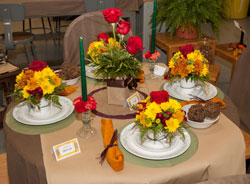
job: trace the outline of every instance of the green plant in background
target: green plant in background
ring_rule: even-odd
[[[221,23],[223,18],[226,18],[225,9],[229,7],[225,0],[158,0],[157,9],[157,25],[161,24],[160,25],[160,30],[164,22],[167,31],[171,27],[170,35],[171,39],[176,31],[181,25],[183,32],[187,27],[189,31],[193,30],[192,26],[198,29],[197,30],[199,38],[202,36],[201,27],[202,23],[211,23],[212,30],[217,37],[219,32],[219,27]]]

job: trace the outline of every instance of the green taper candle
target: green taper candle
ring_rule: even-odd
[[[155,52],[155,42],[156,28],[156,22],[157,8],[157,0],[154,0],[153,15],[152,26],[152,30],[151,45],[151,54]]]
[[[84,38],[80,37],[80,56],[81,72],[81,76],[82,92],[82,99],[83,101],[87,101],[87,89],[86,80],[85,65],[84,53],[83,44],[83,39]]]

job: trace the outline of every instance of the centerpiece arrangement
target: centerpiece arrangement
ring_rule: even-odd
[[[182,111],[182,107],[178,101],[169,98],[169,95],[167,91],[153,91],[146,99],[138,103],[137,107],[138,109],[135,122],[135,126],[139,127],[141,134],[140,136],[142,140],[146,134],[149,138],[155,140],[166,138],[168,138],[170,143],[176,132],[178,132],[185,138],[183,133],[184,123],[182,123],[186,121],[185,113]]]
[[[186,45],[184,46],[179,48],[179,51],[175,53],[173,57],[171,59],[168,65],[169,66],[169,70],[167,74],[165,75],[165,79],[170,80],[171,82],[175,79],[181,79],[181,87],[186,88],[192,88],[196,85],[195,84],[196,81],[200,81],[204,83],[204,81],[209,80],[209,67],[208,60],[201,54],[199,50],[194,50],[194,49],[193,45]]]
[[[43,107],[47,104],[51,102],[59,106],[61,106],[58,95],[61,90],[63,90],[64,86],[61,82],[61,78],[49,67],[48,67],[46,62],[42,61],[34,61],[30,63],[28,68],[23,70],[22,71],[18,76],[17,74],[15,88],[13,95],[15,95],[17,100],[20,101],[26,100],[31,106],[31,107],[35,108],[35,107],[39,109]]]
[[[88,54],[90,57],[89,61],[92,62],[89,64],[96,68],[95,73],[96,77],[100,76],[104,79],[107,79],[108,93],[108,104],[124,105],[126,99],[128,95],[128,92],[126,80],[129,77],[136,78],[141,70],[141,62],[136,58],[136,54],[143,49],[143,44],[141,38],[136,36],[130,36],[126,44],[123,37],[130,32],[130,23],[119,19],[122,14],[120,10],[114,8],[110,8],[102,11],[105,20],[109,23],[112,28],[112,36],[110,36],[106,33],[102,33],[97,36],[97,41],[92,42],[89,46],[88,50]]]

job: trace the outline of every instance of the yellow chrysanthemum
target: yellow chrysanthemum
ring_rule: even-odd
[[[173,61],[173,57],[169,62],[169,68],[174,68],[175,62]]]
[[[52,81],[53,80],[55,87],[57,87],[61,85],[61,78],[60,78],[56,75],[52,75],[54,76],[51,76]]]
[[[156,114],[161,112],[161,108],[160,107],[157,103],[153,102],[152,103],[148,105],[146,110],[145,111],[145,115],[153,121],[155,120],[156,116]]]
[[[27,99],[29,97],[29,93],[27,91],[28,89],[26,85],[21,92],[22,92],[23,96],[23,98]]]
[[[146,125],[146,119],[145,121],[146,117],[146,116],[143,111],[142,111],[139,116],[140,123],[145,127]]]
[[[55,74],[51,68],[47,67],[45,68],[41,71],[41,75],[44,77],[49,77],[50,75],[50,77],[54,75],[55,75]]]
[[[176,112],[172,114],[172,117],[178,120],[179,124],[180,123],[184,120],[184,112],[179,110],[177,111]]]
[[[40,86],[38,85],[36,79],[34,77],[32,78],[28,81],[27,82],[27,89],[30,90],[34,90]]]
[[[207,69],[207,65],[204,65],[204,66],[200,74],[200,76],[206,76],[209,72],[208,67]]]
[[[166,111],[171,107],[169,102],[164,102],[160,104],[161,109],[164,111]]]
[[[41,87],[43,91],[43,94],[52,94],[54,91],[55,85],[52,85],[48,80],[46,81],[45,81],[41,83]]]
[[[18,75],[16,77],[16,83],[17,83],[21,80],[22,80],[23,75],[24,71],[23,71]]]
[[[100,53],[102,53],[106,52],[105,46],[103,42],[101,41],[96,41],[92,42],[89,46],[88,50],[88,54],[93,57],[98,56],[99,56]]]
[[[175,132],[177,128],[179,128],[180,125],[179,124],[178,120],[173,118],[169,118],[171,119],[165,121],[165,122],[167,126],[163,127],[166,129],[170,132]]]
[[[168,102],[170,106],[171,109],[174,109],[175,112],[179,110],[181,110],[182,106],[181,105],[178,101],[173,99],[169,99],[169,102]]]
[[[34,75],[34,79],[37,81],[38,85],[42,85],[40,84],[42,83],[46,80],[49,80],[41,73],[43,72],[39,71],[37,72],[35,72]]]
[[[186,66],[188,67],[186,67],[189,72],[189,73],[193,72],[194,68],[195,68],[193,64],[189,65]]]

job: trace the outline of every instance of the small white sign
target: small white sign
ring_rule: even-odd
[[[69,157],[79,153],[81,152],[78,140],[77,139],[77,138],[70,140],[60,144],[53,146],[53,150],[57,161],[60,161],[61,160]]]
[[[160,65],[155,65],[154,72],[154,74],[159,76],[163,76],[166,70],[166,68],[164,67],[158,66]]]
[[[137,105],[137,103],[141,101],[141,100],[140,96],[138,92],[135,92],[134,94],[130,96],[127,100],[128,105],[130,110],[134,110],[133,107]]]

